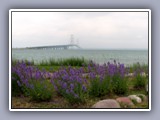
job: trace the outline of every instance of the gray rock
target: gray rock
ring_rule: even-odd
[[[120,106],[118,102],[116,100],[112,99],[105,99],[107,100],[102,100],[93,105],[92,108],[120,108]]]
[[[136,95],[130,95],[128,96],[131,100],[135,100],[137,104],[138,103],[141,103],[142,102],[141,98]]]

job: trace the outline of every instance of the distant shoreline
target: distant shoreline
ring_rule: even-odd
[[[124,51],[122,50],[135,51],[148,51],[148,49],[88,49],[82,48],[84,49],[66,49],[69,50],[113,50],[118,51],[116,50],[121,50]],[[36,49],[22,48],[12,48],[12,50],[43,50],[41,49]],[[67,50],[65,49],[60,49],[63,50]]]

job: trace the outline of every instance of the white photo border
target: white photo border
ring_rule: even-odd
[[[9,110],[12,111],[150,111],[151,109],[151,10],[149,9],[10,9],[9,12]],[[117,109],[103,109],[105,108],[95,109],[91,108],[91,109],[57,109],[58,108],[49,109],[43,108],[45,109],[18,109],[14,108],[13,110],[12,106],[11,87],[11,69],[12,51],[12,12],[148,12],[148,55],[149,73],[149,84],[148,88],[149,98],[149,108],[145,109],[136,108],[126,109],[121,109],[123,108]]]

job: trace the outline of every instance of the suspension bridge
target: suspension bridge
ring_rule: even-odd
[[[28,47],[26,48],[29,49],[51,49],[55,50],[64,49],[71,49],[76,48],[77,49],[81,49],[81,48],[78,44],[78,40],[76,45],[74,42],[74,38],[72,34],[71,37],[70,40],[71,38],[70,44],[60,45],[56,45],[42,46]]]

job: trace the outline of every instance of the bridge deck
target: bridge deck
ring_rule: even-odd
[[[80,48],[78,45],[74,44],[70,44],[68,45],[59,45],[47,46],[43,46],[29,47],[26,48],[30,49],[69,49],[71,47],[77,47],[79,50]]]

